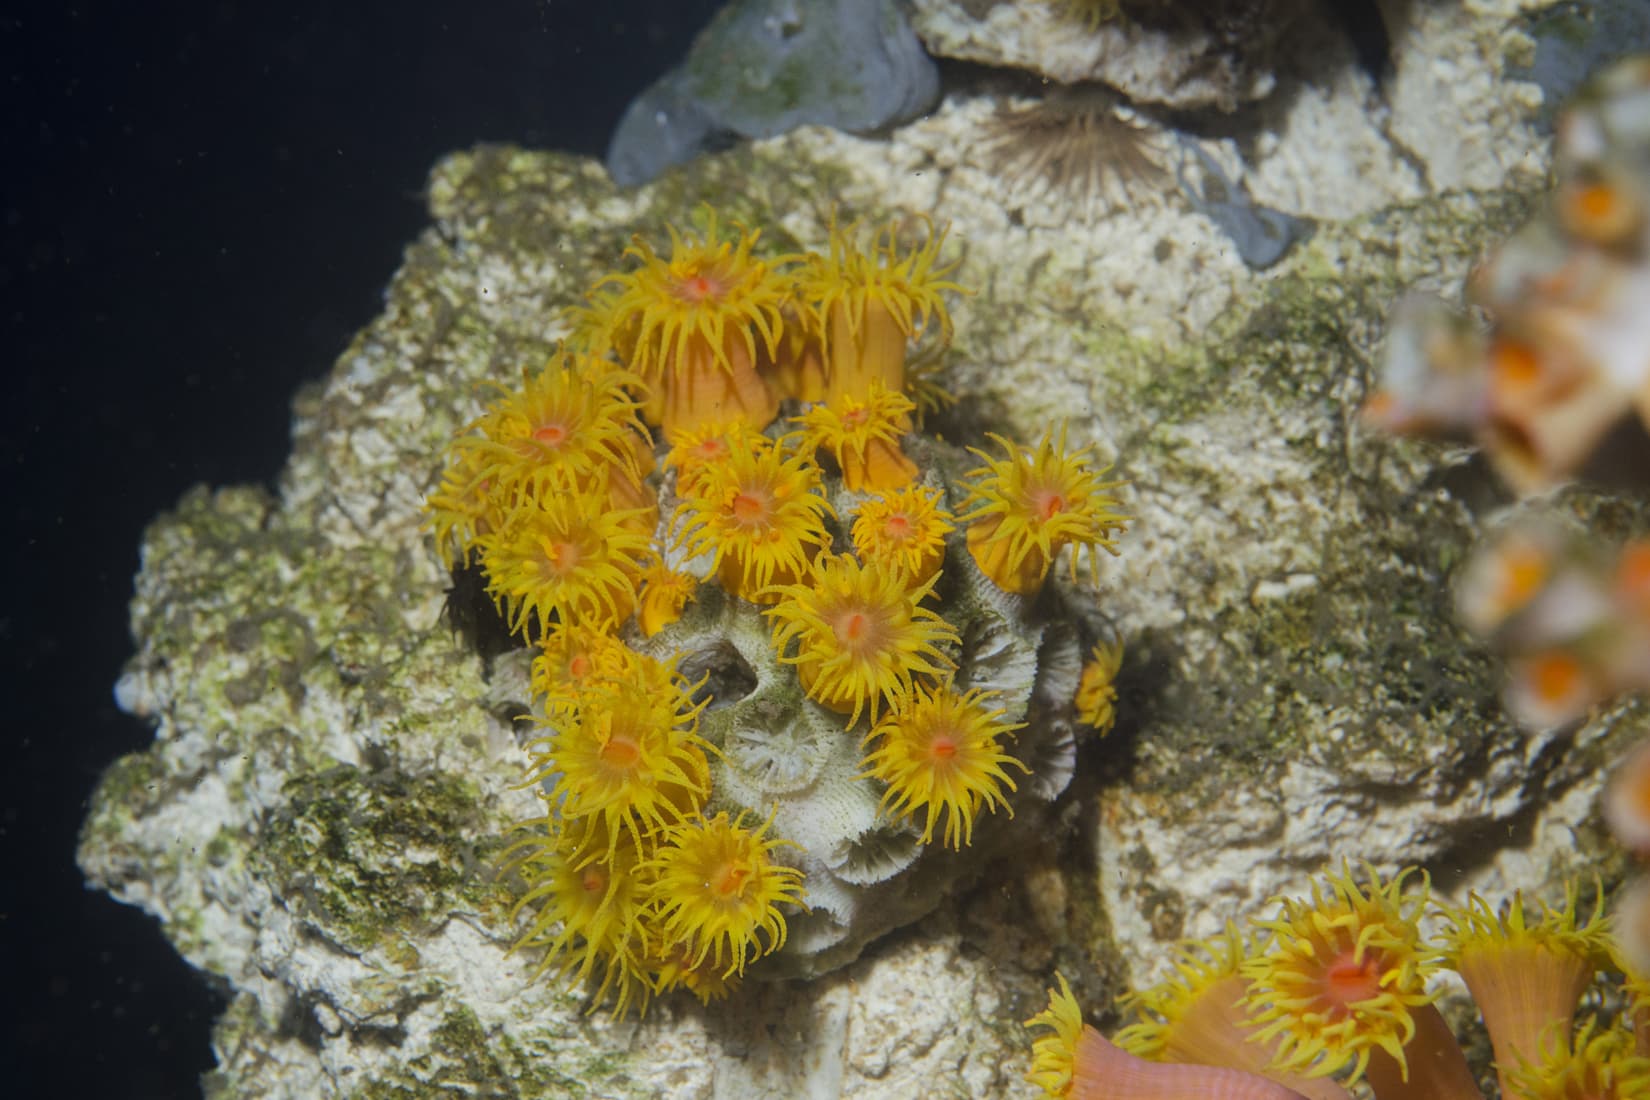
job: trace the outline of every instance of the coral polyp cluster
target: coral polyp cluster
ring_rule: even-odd
[[[704,999],[726,996],[745,973],[815,974],[851,960],[870,939],[931,909],[967,862],[926,857],[932,848],[996,847],[1070,779],[1080,697],[1092,725],[1112,684],[1079,686],[1084,617],[1065,606],[1058,584],[1033,601],[1063,546],[1113,549],[1124,522],[1088,448],[1067,448],[1064,428],[1028,452],[996,436],[1007,456],[970,475],[966,453],[919,430],[919,413],[942,407],[933,364],[952,334],[943,232],[918,219],[924,238],[909,245],[894,224],[863,239],[859,226],[829,229],[826,254],[762,255],[760,234],[703,214],[698,232],[671,233],[668,259],[639,238],[624,252],[632,267],[597,280],[553,364],[502,395],[456,439],[428,508],[439,554],[455,569],[479,569],[505,626],[532,651],[527,675],[534,726],[523,785],[542,805],[513,845],[508,866],[520,888],[518,944],[620,1014],[680,987]]]
[[[1356,1087],[1381,1100],[1422,1097],[1483,1100],[1465,1054],[1435,1003],[1442,993],[1434,975],[1456,969],[1477,1003],[1494,1049],[1502,1096],[1511,1100],[1622,1100],[1650,1095],[1650,1058],[1645,1057],[1643,980],[1630,976],[1625,984],[1634,1030],[1596,1010],[1576,1025],[1590,990],[1622,969],[1600,898],[1584,908],[1573,886],[1557,906],[1528,902],[1519,894],[1496,907],[1474,894],[1459,908],[1432,900],[1423,874],[1409,868],[1387,879],[1366,864],[1358,874],[1343,866],[1315,883],[1307,898],[1279,897],[1276,915],[1187,948],[1173,978],[1124,1001],[1136,1019],[1111,1042],[1086,1025],[1063,977],[1046,1010],[1027,1023],[1042,1032],[1034,1041],[1031,1080],[1051,1096],[1084,1100],[1214,1095],[1302,1100],[1350,1100]],[[1428,938],[1422,922],[1440,924],[1443,934]]]
[[[1558,185],[1546,207],[1478,267],[1465,288],[1470,314],[1431,298],[1412,298],[1397,313],[1386,345],[1384,382],[1365,410],[1370,421],[1391,431],[1465,437],[1480,444],[1503,477],[1519,492],[1532,493],[1580,475],[1642,486],[1650,482],[1650,354],[1650,203],[1650,59],[1639,57],[1619,62],[1592,80],[1557,118],[1554,157]]]

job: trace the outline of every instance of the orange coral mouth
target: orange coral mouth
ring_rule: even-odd
[[[1379,976],[1381,968],[1372,952],[1365,955],[1361,963],[1352,955],[1342,955],[1325,969],[1323,978],[1324,994],[1332,1014],[1338,1017],[1345,1014],[1351,1005],[1376,997],[1380,993]]]

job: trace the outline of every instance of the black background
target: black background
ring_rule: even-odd
[[[213,1064],[207,1034],[222,998],[163,941],[152,919],[86,889],[72,861],[76,833],[98,773],[118,755],[144,748],[152,731],[115,710],[110,689],[131,649],[125,613],[142,525],[195,483],[272,482],[288,449],[289,401],[300,382],[324,375],[353,332],[373,316],[403,248],[426,222],[419,190],[440,153],[487,139],[600,154],[626,101],[682,55],[718,0],[492,0],[486,3],[105,3],[6,8],[0,19],[5,140],[0,182],[0,302],[4,316],[0,451],[5,463],[5,596],[0,602],[0,653],[7,685],[0,795],[0,978],[14,1021],[0,1030],[0,1091],[16,1096],[174,1097],[198,1094],[198,1075]]]

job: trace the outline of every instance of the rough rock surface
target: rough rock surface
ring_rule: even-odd
[[[381,315],[358,336],[326,381],[297,399],[294,453],[274,496],[253,488],[197,489],[148,530],[131,614],[138,650],[118,688],[120,705],[156,724],[155,745],[110,767],[85,822],[79,860],[94,885],[153,913],[183,955],[232,989],[208,1089],[220,1096],[489,1095],[643,1097],[1014,1095],[1027,1060],[1023,1029],[1057,964],[1095,1009],[1163,964],[1177,938],[1258,909],[1331,858],[1428,863],[1446,889],[1543,888],[1608,852],[1594,810],[1602,766],[1645,719],[1643,704],[1611,707],[1574,734],[1532,736],[1509,727],[1498,706],[1495,668],[1449,614],[1449,575],[1502,497],[1477,462],[1460,453],[1369,437],[1354,416],[1388,304],[1416,280],[1449,290],[1485,244],[1520,220],[1543,166],[1530,88],[1504,78],[1495,43],[1516,43],[1512,5],[1413,5],[1390,107],[1371,120],[1367,78],[1333,64],[1259,125],[1246,184],[1259,202],[1320,220],[1318,234],[1258,274],[1172,189],[1096,221],[1075,220],[969,157],[992,105],[964,98],[878,142],[810,129],[709,160],[627,196],[591,161],[493,146],[447,157],[430,179],[433,227],[411,245]],[[1102,575],[1103,609],[1129,643],[1118,732],[1086,749],[1047,845],[988,868],[982,885],[833,974],[807,983],[755,983],[726,1005],[662,1002],[640,1023],[583,1016],[579,993],[528,978],[534,960],[510,954],[509,897],[494,875],[505,826],[535,811],[520,775],[512,707],[439,617],[447,578],[420,527],[420,497],[434,485],[446,440],[479,410],[478,380],[509,377],[564,331],[562,308],[617,259],[632,231],[656,237],[703,199],[768,232],[776,247],[821,246],[832,211],[877,218],[922,211],[950,221],[965,286],[946,382],[962,399],[949,424],[958,439],[988,427],[1025,438],[1064,418],[1132,478],[1133,530]],[[1573,491],[1558,500],[1606,534],[1646,525],[1627,505]]]
[[[1060,0],[913,0],[913,26],[932,54],[992,65],[1026,69],[1057,82],[1101,81],[1122,92],[1133,101],[1183,109],[1213,107],[1228,111],[1269,94],[1275,86],[1280,41],[1309,8],[1309,0],[1141,0],[1123,5],[1121,13],[1092,24],[1084,2]]]

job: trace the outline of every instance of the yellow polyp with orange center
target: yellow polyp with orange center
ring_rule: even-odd
[[[1570,181],[1559,188],[1555,205],[1566,229],[1589,242],[1607,247],[1627,242],[1643,224],[1643,213],[1641,202],[1629,187],[1601,179]]]
[[[944,648],[961,644],[954,628],[934,611],[921,605],[936,580],[911,590],[900,575],[867,567],[850,557],[822,555],[807,582],[772,589],[775,605],[764,613],[773,624],[773,642],[782,662],[795,666],[804,691],[819,704],[848,715],[850,726],[867,710],[874,721],[881,707],[909,694],[917,678],[944,675],[955,667]]]
[[[595,347],[615,349],[648,389],[642,417],[672,433],[743,415],[760,428],[777,414],[778,395],[760,374],[777,352],[791,282],[781,268],[788,260],[763,261],[752,255],[760,233],[738,229],[724,240],[713,211],[703,212],[704,232],[685,237],[672,229],[670,259],[661,258],[644,239],[637,238],[625,254],[639,264],[634,270],[602,278],[590,292],[579,330]]]
[[[1383,1055],[1393,1060],[1393,1069],[1403,1074],[1409,1040],[1416,1034],[1418,1017],[1438,996],[1426,988],[1437,957],[1423,942],[1416,919],[1428,906],[1424,877],[1420,889],[1406,890],[1407,870],[1386,882],[1366,863],[1361,884],[1344,864],[1340,872],[1314,883],[1310,899],[1278,898],[1279,916],[1255,924],[1274,934],[1264,952],[1243,962],[1241,972],[1251,983],[1243,1001],[1256,1026],[1255,1039],[1276,1045],[1274,1068],[1315,1077],[1346,1073],[1342,1082],[1351,1086]]]
[[[1052,562],[1036,545],[1025,548],[1024,552],[1016,554],[1014,543],[996,536],[1002,521],[1001,517],[991,516],[975,522],[967,530],[966,542],[971,555],[983,574],[1001,589],[1011,593],[1030,596],[1039,592]]]
[[[901,439],[910,429],[914,404],[900,393],[873,380],[864,396],[842,396],[810,408],[792,422],[801,425],[804,449],[827,451],[834,457],[842,473],[844,484],[850,491],[886,491],[902,488],[916,478],[917,468],[901,450]]]
[[[807,575],[813,556],[831,543],[823,519],[833,511],[819,490],[820,473],[806,455],[740,436],[729,437],[727,453],[707,463],[684,495],[676,517],[679,541],[691,556],[712,552],[720,581],[729,593],[754,602],[770,602],[777,597],[765,592],[772,585],[794,583]]]
[[[1035,448],[1026,448],[994,434],[989,437],[1007,453],[1000,458],[974,448],[970,450],[986,464],[969,473],[967,503],[974,506],[960,517],[969,524],[967,543],[974,560],[984,574],[1005,591],[1027,595],[1036,594],[1059,551],[1068,544],[1076,548],[1069,561],[1074,582],[1080,553],[1087,550],[1092,565],[1098,549],[1116,554],[1116,538],[1125,528],[1130,518],[1113,510],[1119,502],[1107,492],[1125,483],[1101,480],[1092,464],[1092,448],[1067,449],[1065,428],[1049,431]]]
[[[940,506],[942,490],[911,486],[902,490],[869,499],[861,507],[850,531],[856,555],[869,567],[902,573],[911,587],[926,584],[942,566],[946,550],[945,538],[954,528],[954,517]]]
[[[1618,560],[1615,572],[1615,583],[1617,591],[1630,610],[1637,614],[1650,616],[1650,540],[1639,540],[1625,545]]]

